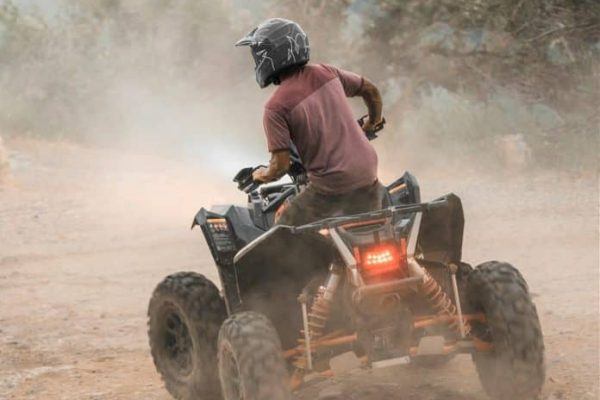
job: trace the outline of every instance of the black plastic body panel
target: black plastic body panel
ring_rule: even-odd
[[[219,216],[226,217],[228,221],[232,226],[235,237],[239,245],[244,246],[265,232],[265,229],[261,229],[254,224],[250,211],[247,207],[243,207],[231,205],[218,205],[212,207],[210,211],[203,208],[196,214],[193,225],[202,225],[206,223],[206,219],[210,216],[215,217]]]
[[[453,263],[459,265],[461,261],[464,224],[464,217],[462,205],[460,198],[453,194],[449,194],[439,199],[445,199],[448,203],[443,207],[435,208],[423,214],[420,230],[417,243],[418,250],[422,253],[425,260],[438,263],[445,264]]]
[[[384,203],[387,202],[384,206],[392,205],[413,204],[421,202],[420,189],[416,179],[410,172],[405,172],[399,179],[386,186],[387,192],[387,198],[384,199]]]
[[[252,248],[239,256],[235,264],[242,304],[242,309],[258,311],[268,316],[280,335],[284,348],[294,346],[301,327],[301,319],[300,308],[297,297],[305,286],[318,275],[325,276],[334,257],[334,250],[329,239],[313,232],[295,233],[285,226],[276,226],[254,243]]]
[[[380,224],[376,225],[373,225],[351,229],[338,228],[341,237],[348,244],[353,247],[361,247],[393,241],[397,239],[397,236],[394,231],[392,225],[388,224]]]
[[[204,235],[209,248],[217,266],[228,312],[232,313],[241,306],[241,299],[238,284],[237,273],[233,264],[233,258],[239,250],[264,233],[264,231],[255,227],[248,209],[243,207],[233,206],[216,206],[210,211],[203,208],[195,215],[192,227],[199,225]],[[229,232],[215,231],[211,225],[210,220],[224,219]]]

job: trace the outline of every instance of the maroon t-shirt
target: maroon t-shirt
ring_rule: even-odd
[[[295,145],[315,189],[326,194],[341,194],[373,184],[377,178],[377,155],[358,124],[346,97],[355,97],[362,85],[362,79],[359,75],[327,65],[317,65],[309,64],[284,80],[266,104],[264,116],[264,127],[270,152],[290,148],[290,141]]]

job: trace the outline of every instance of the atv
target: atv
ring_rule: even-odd
[[[510,264],[496,261],[486,262],[474,268],[461,260],[464,219],[460,198],[452,193],[429,202],[421,202],[419,184],[409,172],[387,186],[381,210],[355,215],[340,215],[297,227],[277,225],[276,220],[291,199],[305,188],[309,180],[299,157],[293,149],[288,181],[262,186],[252,180],[253,168],[243,168],[233,179],[248,196],[246,207],[230,205],[199,210],[191,227],[200,226],[216,264],[221,288],[197,272],[180,272],[167,276],[155,289],[148,308],[150,348],[154,363],[171,395],[177,399],[273,400],[291,399],[293,391],[312,378],[337,374],[354,367],[377,368],[410,363],[425,365],[443,364],[459,353],[471,354],[484,390],[495,400],[525,400],[539,395],[545,378],[543,337],[538,316],[522,274]],[[375,139],[383,124],[366,136]]]

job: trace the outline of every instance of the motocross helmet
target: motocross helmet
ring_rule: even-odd
[[[250,46],[251,52],[255,62],[256,79],[259,86],[263,88],[274,82],[280,72],[293,66],[300,66],[305,64],[309,61],[310,49],[307,35],[297,23],[289,20],[278,18],[272,18],[263,22],[236,43],[236,46]]]

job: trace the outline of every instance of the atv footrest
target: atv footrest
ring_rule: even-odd
[[[394,366],[403,365],[409,364],[411,360],[409,356],[401,356],[403,357],[399,357],[385,360],[377,361],[371,363],[372,368],[385,368]]]

